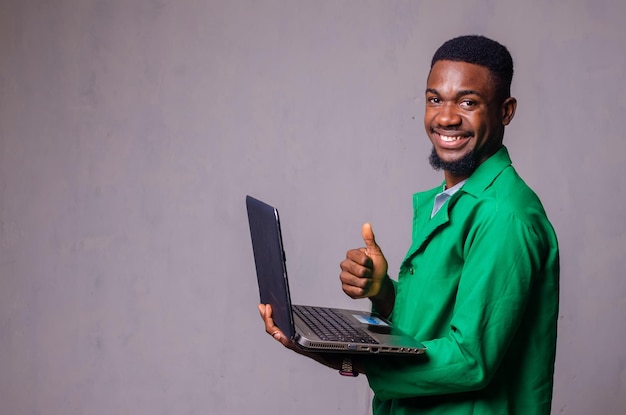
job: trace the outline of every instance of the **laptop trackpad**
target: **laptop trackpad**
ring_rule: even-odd
[[[383,334],[387,335],[391,334],[392,330],[390,326],[386,325],[368,325],[368,331],[379,334]]]

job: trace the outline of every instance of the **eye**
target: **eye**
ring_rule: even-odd
[[[427,102],[430,104],[439,104],[441,101],[439,97],[433,96],[429,96],[431,97],[427,97]]]
[[[476,106],[476,102],[472,100],[468,99],[464,99],[466,100],[461,101],[460,106],[463,108],[467,109],[471,109],[475,107]]]

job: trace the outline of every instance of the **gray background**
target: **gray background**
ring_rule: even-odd
[[[560,238],[562,258],[562,293],[553,413],[558,414],[617,414],[626,412],[626,315],[624,174],[626,99],[626,3],[614,1],[399,1],[1,0],[0,15],[0,414],[131,414],[368,413],[370,394],[365,378],[348,379],[285,350],[264,333],[256,308],[258,297],[244,204],[248,192],[281,208],[294,302],[367,308],[367,301],[352,302],[339,290],[338,265],[348,248],[361,246],[360,225],[370,220],[395,273],[410,242],[411,193],[437,185],[442,177],[426,163],[430,147],[422,127],[423,93],[430,56],[443,41],[460,34],[481,33],[507,44],[517,62],[513,90],[520,104],[505,138],[517,170],[540,195]]]

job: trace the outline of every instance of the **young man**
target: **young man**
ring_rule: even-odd
[[[538,198],[515,172],[503,142],[504,130],[514,116],[517,103],[509,94],[514,65],[508,50],[497,42],[481,36],[463,36],[444,43],[434,55],[426,87],[425,129],[434,147],[429,160],[434,168],[444,170],[444,183],[434,189],[414,195],[413,241],[395,282],[387,274],[387,263],[369,224],[363,225],[364,248],[350,250],[341,264],[341,281],[344,292],[352,298],[370,298],[374,308],[428,347],[424,359],[389,358],[363,359],[353,362],[355,369],[366,374],[374,394],[373,414],[518,414],[529,415],[550,413],[556,340],[559,265],[557,239]],[[294,347],[273,324],[270,308],[260,305],[267,332],[288,347]],[[332,367],[340,365],[321,356],[309,356]]]

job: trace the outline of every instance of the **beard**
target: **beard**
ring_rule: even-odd
[[[436,170],[444,170],[458,176],[469,176],[475,171],[479,164],[477,154],[472,150],[459,160],[452,162],[447,162],[441,159],[433,146],[429,159],[431,166]]]

